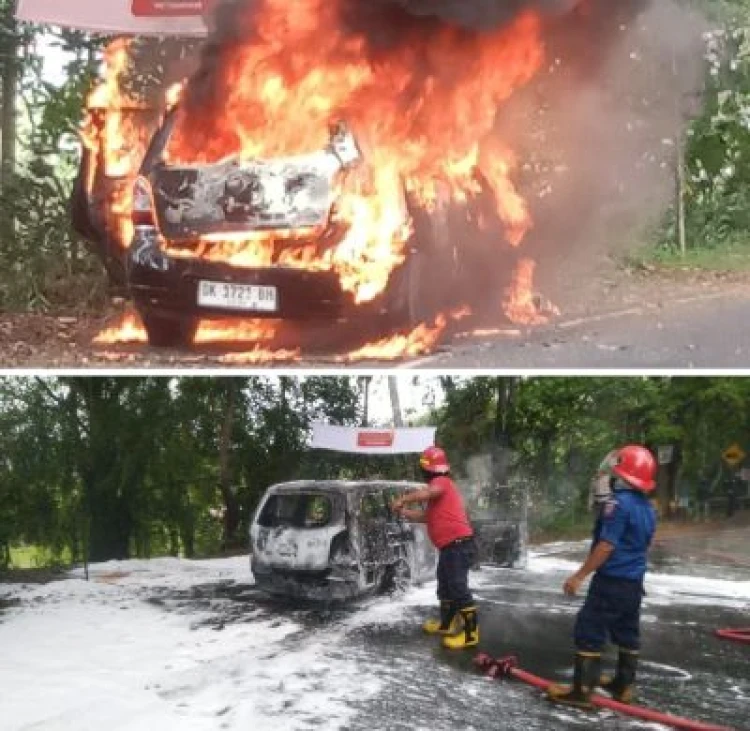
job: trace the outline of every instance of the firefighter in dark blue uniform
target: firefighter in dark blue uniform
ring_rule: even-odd
[[[620,702],[631,702],[640,646],[640,611],[648,550],[656,528],[656,513],[648,498],[655,485],[656,463],[650,451],[641,446],[628,445],[610,454],[600,470],[602,479],[609,479],[612,492],[600,504],[594,530],[591,552],[581,568],[566,580],[563,587],[565,594],[575,595],[585,579],[593,573],[585,603],[578,614],[574,631],[576,651],[572,686],[551,686],[547,692],[551,701],[587,708],[591,707],[590,696],[598,684]],[[617,673],[611,678],[600,678],[601,653],[609,640],[619,646]]]

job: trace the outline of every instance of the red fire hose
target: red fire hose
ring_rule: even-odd
[[[688,731],[733,731],[730,728],[708,724],[679,717],[649,709],[645,707],[621,703],[598,694],[593,694],[591,700],[594,706],[610,709],[633,717],[666,725],[676,729],[684,729]],[[544,691],[554,683],[528,672],[518,667],[518,659],[513,655],[495,659],[484,653],[479,653],[474,660],[475,664],[489,677],[510,677],[518,679]]]
[[[743,628],[741,629],[719,629],[715,631],[715,635],[720,638],[734,641],[736,642],[750,644],[750,628]]]

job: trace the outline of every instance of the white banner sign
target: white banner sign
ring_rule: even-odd
[[[98,0],[19,0],[17,14],[18,20],[56,25],[105,34],[114,34],[172,36],[206,36],[208,31],[205,18],[216,0]]]
[[[368,454],[399,454],[418,453],[433,445],[436,431],[435,427],[401,428],[363,428],[334,426],[317,422],[313,427],[311,447],[317,449],[323,449],[344,452]]]

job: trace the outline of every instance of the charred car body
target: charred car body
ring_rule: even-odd
[[[484,563],[504,568],[516,568],[522,565],[524,558],[524,548],[521,524],[517,521],[507,520],[498,520],[489,518],[471,520],[477,548],[477,567]]]
[[[434,578],[437,562],[437,553],[430,542],[423,525],[413,525],[399,519],[390,509],[391,501],[405,492],[423,487],[416,483],[376,481],[357,482],[339,481],[299,481],[275,485],[269,488],[258,506],[250,529],[251,569],[258,587],[270,594],[316,601],[344,600],[384,591],[398,590]]]
[[[385,291],[368,302],[356,303],[353,293],[344,289],[330,257],[349,229],[338,207],[342,190],[367,184],[367,161],[353,132],[343,121],[330,125],[327,146],[306,155],[252,160],[230,157],[215,163],[183,165],[164,161],[178,118],[179,106],[168,112],[160,124],[141,109],[132,110],[133,122],[149,130],[137,177],[111,170],[92,150],[84,150],[73,202],[73,225],[103,259],[112,283],[127,289],[142,317],[152,346],[177,346],[191,343],[200,319],[238,317],[335,320],[352,316],[384,317],[389,326],[413,326],[465,303],[466,292],[494,291],[492,272],[497,272],[497,247],[472,247],[473,255],[458,257],[458,249],[474,221],[473,241],[496,212],[494,193],[488,181],[477,171],[475,195],[457,207],[445,190],[428,210],[403,186],[403,218],[412,234],[406,244],[406,260],[391,272]],[[225,254],[233,243],[253,241],[253,237],[273,240],[272,253],[255,262]],[[125,226],[106,212],[115,190],[123,198],[122,186],[131,186],[132,220]],[[314,251],[314,264],[307,261],[311,253],[295,254],[305,247]],[[108,110],[98,110],[104,128]]]

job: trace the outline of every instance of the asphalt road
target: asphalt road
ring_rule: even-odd
[[[419,602],[391,602],[386,596],[334,608],[307,608],[270,601],[252,587],[229,583],[199,586],[185,592],[153,590],[151,599],[168,611],[211,613],[207,622],[217,629],[258,616],[280,615],[292,618],[305,628],[287,639],[291,651],[317,638],[335,637],[325,651],[330,662],[355,660],[362,683],[378,682],[380,691],[353,702],[354,717],[346,729],[353,731],[428,729],[432,731],[518,729],[532,731],[554,729],[606,728],[614,730],[643,728],[642,723],[607,711],[588,713],[551,706],[538,691],[515,681],[488,680],[475,671],[472,660],[476,651],[454,652],[443,650],[437,639],[424,636],[419,625],[431,608],[427,591],[419,590]],[[748,624],[731,593],[731,583],[705,587],[699,577],[694,584],[675,578],[675,574],[734,581],[750,580],[750,570],[702,562],[700,551],[688,560],[670,551],[668,543],[663,545],[655,567],[660,573],[649,578],[643,614],[643,647],[638,702],[660,710],[738,729],[750,729],[746,711],[750,692],[747,646],[717,640],[713,628]],[[553,544],[545,548],[551,564],[535,562],[531,571],[485,568],[471,576],[481,615],[482,650],[494,655],[518,654],[523,668],[545,677],[563,681],[570,676],[572,623],[581,600],[563,597],[560,585],[570,569],[563,561],[579,561],[585,554],[585,544]],[[316,670],[302,665],[293,674],[301,682]],[[290,719],[290,727],[307,727]],[[270,654],[284,652],[283,647],[275,647]]]
[[[122,316],[72,317],[32,314],[0,315],[0,368],[69,368],[248,369],[256,367],[294,369],[370,368],[453,369],[574,369],[744,369],[750,367],[750,277],[744,275],[737,280],[676,281],[658,275],[642,279],[622,277],[610,290],[599,282],[576,301],[561,308],[564,313],[548,324],[522,328],[507,324],[461,321],[453,324],[429,354],[399,359],[397,346],[393,360],[351,357],[355,351],[388,335],[371,323],[367,330],[357,323],[284,326],[276,344],[260,343],[260,354],[252,341],[194,346],[191,350],[156,349],[137,342],[104,345],[95,343],[97,335]]]
[[[522,331],[508,328],[495,334],[457,337],[442,352],[412,361],[408,367],[433,369],[466,368],[535,369],[685,369],[693,368],[734,369],[750,367],[750,287],[716,294],[689,296],[653,305],[636,305],[600,314],[593,314],[567,319],[563,317],[556,324]]]

